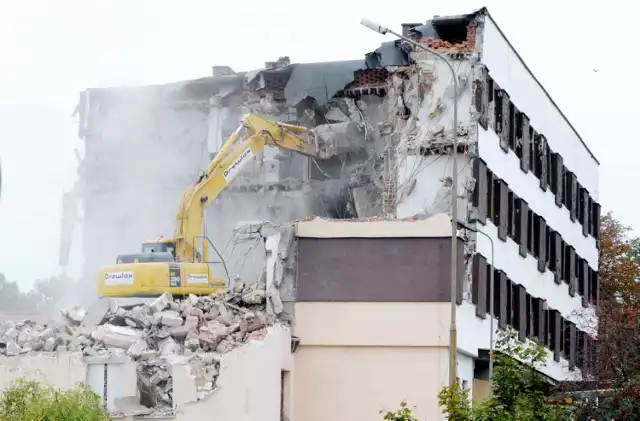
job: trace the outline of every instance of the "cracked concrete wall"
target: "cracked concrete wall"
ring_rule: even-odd
[[[280,421],[281,372],[294,373],[291,351],[291,338],[288,328],[278,325],[269,328],[264,340],[251,340],[242,346],[222,356],[217,388],[207,399],[198,401],[195,380],[187,370],[173,370],[174,388],[177,392],[174,397],[178,410],[176,414],[164,418],[187,421],[214,418],[223,421]],[[20,357],[0,357],[0,390],[4,390],[15,379],[24,377],[47,382],[59,389],[70,389],[80,382],[85,382],[100,396],[104,396],[104,363],[93,363],[85,361],[80,353],[62,353],[58,355],[32,355]],[[107,362],[109,373],[107,380],[107,408],[114,410],[114,399],[136,395],[136,376],[135,363],[130,361]],[[128,416],[121,419],[133,420],[139,418]],[[289,384],[288,393],[292,393],[293,385]]]

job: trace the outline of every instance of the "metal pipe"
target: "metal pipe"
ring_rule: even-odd
[[[442,60],[446,64],[452,75],[454,89],[453,102],[453,129],[452,150],[451,154],[452,160],[452,180],[451,193],[452,197],[451,214],[451,263],[450,294],[451,304],[450,315],[451,319],[450,323],[449,352],[449,385],[454,385],[457,380],[457,332],[456,319],[457,305],[456,301],[458,293],[457,288],[457,224],[458,218],[457,199],[458,175],[456,158],[458,145],[458,138],[457,134],[458,118],[457,114],[458,104],[458,85],[457,76],[454,67],[445,55],[414,41],[411,39],[367,19],[362,19],[360,23],[364,26],[374,31],[384,35],[389,33],[409,43],[416,48],[429,52]]]
[[[490,303],[489,307],[490,319],[490,331],[489,338],[490,342],[489,347],[489,375],[490,397],[492,394],[492,384],[494,352],[494,319],[495,311],[494,307],[495,287],[494,279],[495,265],[495,254],[494,241],[489,235],[482,231],[462,223],[458,223],[458,225],[465,229],[480,234],[489,240],[491,247],[491,264],[489,294]]]

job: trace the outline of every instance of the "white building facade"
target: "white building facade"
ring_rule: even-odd
[[[599,163],[576,131],[526,65],[486,10],[482,9],[469,15],[437,18],[422,26],[404,25],[405,34],[449,55],[456,67],[459,86],[458,102],[459,170],[459,219],[481,231],[484,235],[469,231],[465,259],[467,269],[458,300],[458,375],[469,388],[487,378],[487,360],[489,347],[491,271],[494,276],[494,326],[501,329],[512,326],[523,341],[534,341],[544,345],[548,352],[547,366],[540,370],[554,380],[581,378],[593,360],[593,337],[597,325],[599,224],[598,183]],[[451,174],[451,162],[435,152],[443,146],[425,136],[417,140],[418,148],[407,148],[406,157],[399,159],[398,184],[411,186],[409,191],[399,193],[398,218],[450,209],[450,196],[441,180]],[[452,84],[447,68],[438,66],[430,100],[423,101],[423,108],[443,110],[437,122],[428,112],[421,133],[437,133],[442,126],[445,133],[451,134]],[[426,37],[430,31],[439,35]]]

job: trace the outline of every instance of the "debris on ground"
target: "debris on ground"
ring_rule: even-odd
[[[199,401],[215,390],[222,355],[250,340],[261,340],[266,337],[267,327],[274,324],[275,316],[267,314],[266,291],[264,283],[258,282],[246,285],[238,280],[231,290],[205,296],[188,295],[177,299],[167,292],[151,301],[143,300],[126,305],[106,305],[104,301],[88,311],[78,306],[63,312],[63,320],[43,325],[27,320],[17,323],[9,321],[0,322],[0,354],[9,357],[32,353],[82,352],[86,356],[95,357],[125,354],[137,363],[138,383],[141,406],[160,410],[173,408],[173,395],[172,372],[177,365],[189,367],[191,376],[195,378],[196,392]]]

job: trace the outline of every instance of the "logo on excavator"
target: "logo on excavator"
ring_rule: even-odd
[[[223,174],[226,181],[229,182],[234,178],[242,167],[253,157],[252,150],[248,147],[233,163],[229,168],[225,170]]]
[[[134,276],[133,272],[126,271],[128,272],[108,272],[104,274],[104,281],[105,285],[109,286],[122,285],[129,285],[133,284],[134,280]]]

